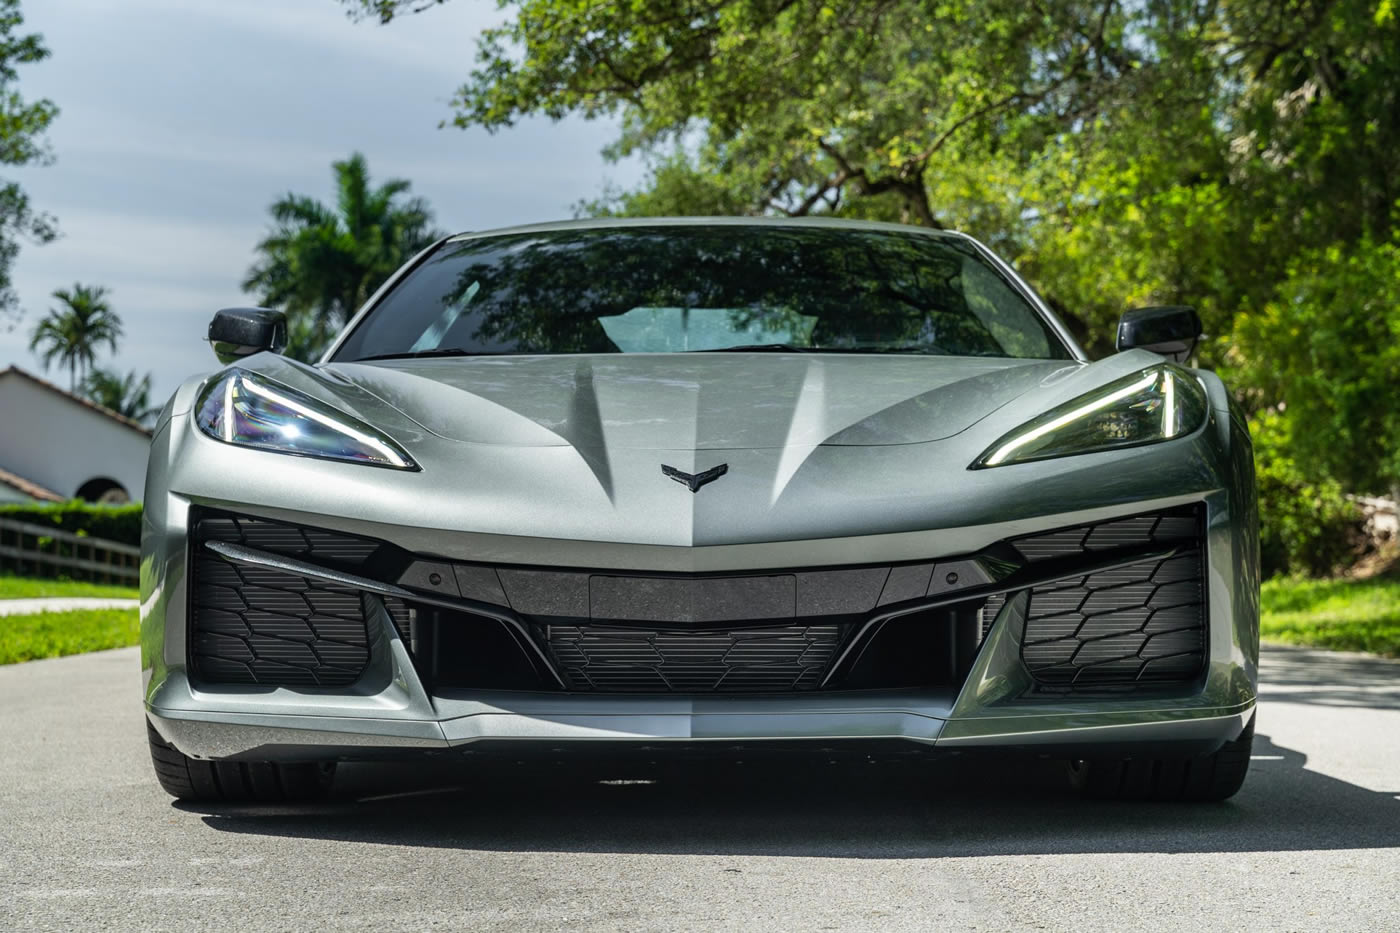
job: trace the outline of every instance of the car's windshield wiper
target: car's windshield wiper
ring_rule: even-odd
[[[686,352],[768,352],[874,354],[888,353],[924,355],[947,355],[945,351],[933,345],[907,346],[864,345],[842,346],[799,346],[781,343],[730,346],[690,351]]]
[[[929,344],[913,346],[857,346],[843,349],[839,352],[904,354],[911,355],[948,355],[947,351],[939,347]]]
[[[901,354],[946,355],[946,351],[932,345],[914,346],[867,346],[861,345],[837,347],[803,346],[781,343],[730,346],[687,351],[691,353],[746,352],[768,352],[818,354],[822,353],[837,354]],[[531,353],[518,351],[476,351],[459,348],[435,348],[415,351],[404,351],[366,356],[348,362],[353,362],[440,357],[457,357],[531,355]]]
[[[429,357],[454,357],[507,355],[510,351],[472,351],[459,348],[435,348],[413,351],[405,351],[367,356],[358,358],[349,362],[359,362],[381,360],[422,358]]]
[[[685,352],[780,352],[807,353],[815,351],[819,348],[807,347],[801,347],[794,345],[782,343],[772,343],[770,344],[761,344],[739,345],[694,350]]]

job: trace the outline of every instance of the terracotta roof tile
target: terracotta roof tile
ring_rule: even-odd
[[[42,501],[62,502],[66,499],[57,493],[5,470],[0,468],[0,483],[15,489],[32,498]]]

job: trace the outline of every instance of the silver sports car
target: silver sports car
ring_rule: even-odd
[[[315,366],[283,358],[284,318],[261,308],[219,311],[208,332],[224,369],[182,384],[158,419],[146,488],[142,570],[144,699],[156,776],[178,798],[277,800],[325,793],[337,761],[534,750],[700,749],[723,756],[756,746],[875,752],[1010,749],[1067,760],[1072,781],[1094,795],[1216,801],[1238,791],[1250,761],[1258,654],[1257,518],[1250,437],[1218,376],[1185,367],[1201,328],[1190,307],[1152,307],[1123,315],[1115,355],[1091,363],[1061,322],[1009,267],[968,236],[882,224],[828,221],[686,219],[558,223],[447,237],[416,257],[374,295]]]

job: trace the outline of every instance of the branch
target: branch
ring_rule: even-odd
[[[943,230],[944,226],[936,219],[928,202],[926,190],[923,183],[924,166],[913,160],[906,161],[896,175],[872,179],[864,168],[855,167],[845,156],[830,143],[823,138],[818,140],[819,148],[835,161],[847,180],[854,182],[861,194],[873,196],[892,191],[901,195],[909,207],[925,226]]]

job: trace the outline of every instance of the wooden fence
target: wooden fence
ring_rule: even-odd
[[[63,575],[71,578],[102,582],[139,585],[139,547],[75,534],[51,527],[0,518],[0,568],[17,574],[45,577]]]

